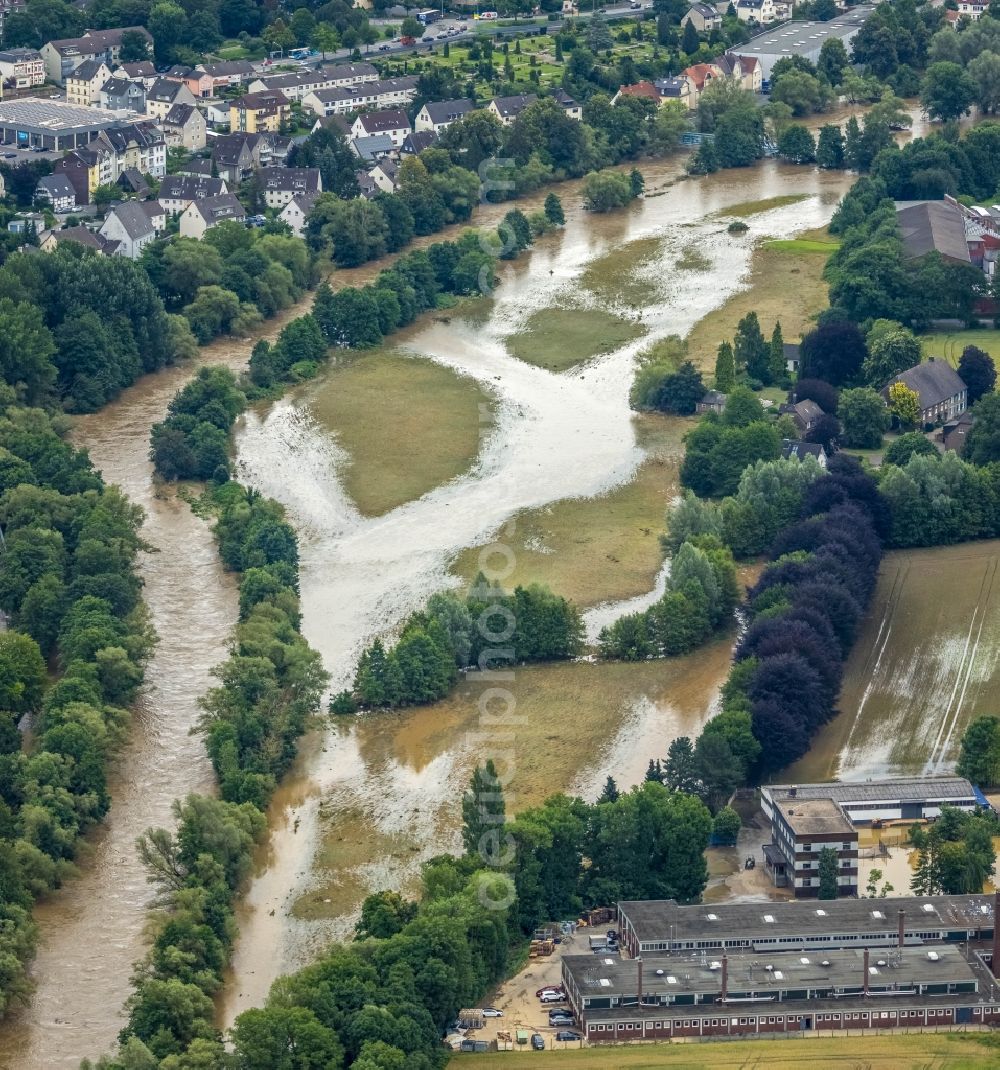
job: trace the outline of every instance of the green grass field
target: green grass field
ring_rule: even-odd
[[[920,336],[925,359],[931,356],[946,359],[953,367],[957,365],[965,346],[974,345],[990,354],[996,361],[1000,362],[1000,330],[991,329],[967,330],[951,332],[932,332]]]
[[[452,1065],[481,1070],[566,1067],[570,1070],[707,1070],[800,1070],[808,1066],[854,1070],[983,1070],[1000,1064],[1000,1052],[981,1034],[928,1033],[917,1035],[904,1034],[713,1042],[690,1044],[642,1044],[550,1052],[517,1051],[482,1055],[460,1055]]]
[[[764,248],[793,253],[822,253],[828,255],[839,247],[839,242],[831,240],[827,241],[799,238],[793,239],[773,239],[763,243]]]
[[[736,203],[714,213],[714,218],[725,218],[750,216],[799,202],[808,199],[809,194],[787,194],[759,200]]]
[[[645,327],[600,309],[560,308],[546,308],[533,313],[526,323],[523,330],[512,335],[508,340],[508,349],[513,356],[528,363],[554,371],[562,371],[614,350],[645,333]]]

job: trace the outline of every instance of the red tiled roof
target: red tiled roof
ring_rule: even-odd
[[[620,93],[628,96],[648,98],[658,103],[660,99],[660,94],[654,85],[650,82],[645,80],[634,84],[621,87]]]

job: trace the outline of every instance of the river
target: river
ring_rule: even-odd
[[[453,584],[446,565],[456,551],[490,537],[514,512],[570,496],[596,495],[630,478],[641,460],[626,399],[634,354],[655,337],[683,333],[745,283],[752,246],[764,235],[784,237],[825,223],[853,176],[767,164],[676,184],[677,161],[642,166],[651,195],[624,212],[596,218],[581,213],[576,184],[561,186],[568,226],[504,271],[486,320],[425,318],[392,341],[482,382],[497,399],[497,412],[473,472],[381,517],[362,520],[339,487],[337,447],[319,434],[308,415],[310,397],[335,386],[335,371],[241,422],[236,439],[239,476],[284,503],[300,537],[303,631],[341,687],[348,681],[360,645],[391,629],[433,591]],[[212,666],[222,661],[238,607],[233,579],[221,570],[208,526],[171,492],[156,489],[148,459],[149,432],[174,394],[203,363],[243,366],[253,341],[223,340],[203,350],[194,363],[145,378],[100,413],[77,420],[74,437],[104,474],[147,511],[144,537],[155,549],[140,560],[146,596],[159,637],[130,738],[111,777],[112,811],[81,853],[79,877],[37,909],[42,941],[34,969],[38,989],[30,1007],[4,1024],[0,1037],[0,1065],[25,1070],[70,1066],[108,1050],[120,1026],[132,965],[144,952],[143,929],[151,893],[134,853],[134,839],[150,825],[171,824],[171,802],[190,791],[212,791],[211,771],[198,737],[189,735]],[[308,918],[291,909],[309,887],[325,813],[349,800],[358,836],[350,870],[359,896],[382,884],[404,886],[422,858],[456,846],[455,802],[484,744],[465,731],[434,733],[416,714],[387,727],[385,718],[363,718],[313,734],[271,806],[271,836],[240,912],[240,936],[219,1015],[226,1025],[245,1007],[262,1002],[274,976],[302,964],[324,940],[349,931],[351,916]],[[590,262],[626,243],[651,236],[663,237],[662,257],[641,316],[650,333],[583,368],[559,375],[513,360],[503,342],[535,310],[560,306]],[[729,204],[800,193],[807,199],[751,218],[748,234],[733,239],[714,215]],[[629,722],[639,738],[619,738],[614,745],[640,754],[654,743],[665,748],[663,719],[644,714]],[[711,261],[706,271],[677,271],[676,260],[693,244]],[[584,758],[572,784],[583,790],[604,771]],[[264,327],[267,338],[309,305],[307,299]],[[336,279],[363,283],[382,266],[370,265]],[[704,715],[716,678],[691,701]],[[504,209],[488,206],[476,220],[496,220]]]

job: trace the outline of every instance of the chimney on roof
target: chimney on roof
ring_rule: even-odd
[[[865,946],[863,958],[863,994],[866,999],[869,994],[869,949]]]
[[[991,968],[994,976],[1000,976],[1000,890],[995,892],[994,900],[993,921],[993,934]]]
[[[642,965],[643,961],[641,955],[636,958],[637,972],[637,1001],[639,1006],[642,1006],[643,986],[643,974]]]
[[[725,1002],[728,994],[728,959],[725,951],[723,951],[721,971],[721,994],[722,1002]]]
[[[901,908],[898,912],[898,948],[903,949],[905,942],[905,912]]]

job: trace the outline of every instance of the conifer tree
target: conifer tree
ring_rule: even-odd
[[[735,386],[735,362],[733,348],[729,341],[723,341],[719,346],[715,366],[714,387],[718,392],[726,393]]]

